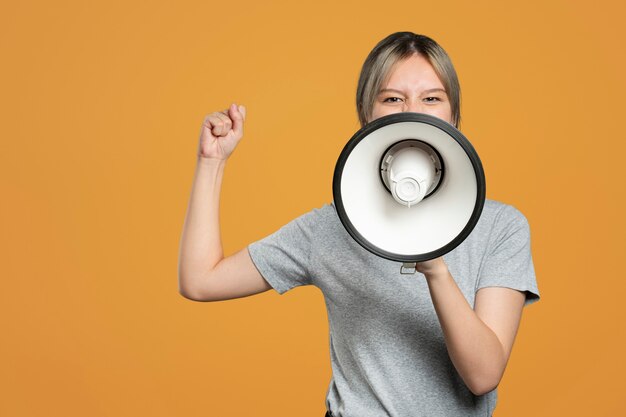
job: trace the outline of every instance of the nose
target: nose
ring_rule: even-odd
[[[403,112],[415,112],[420,113],[421,111],[421,104],[419,101],[415,100],[407,100],[404,107]]]

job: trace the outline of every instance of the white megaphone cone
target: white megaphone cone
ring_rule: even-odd
[[[384,258],[404,262],[419,262],[439,257],[458,246],[470,233],[476,225],[484,205],[486,190],[484,174],[481,162],[470,142],[453,126],[433,116],[417,113],[398,113],[379,118],[360,129],[345,146],[336,164],[333,182],[333,196],[339,219],[351,236],[364,248]]]

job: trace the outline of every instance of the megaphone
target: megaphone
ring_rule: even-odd
[[[403,112],[384,116],[362,127],[347,143],[338,158],[333,177],[333,196],[336,209],[342,224],[355,241],[368,251],[386,259],[408,263],[420,262],[436,258],[451,251],[465,240],[477,223],[485,202],[486,185],[483,167],[476,151],[462,133],[449,123],[428,114]]]

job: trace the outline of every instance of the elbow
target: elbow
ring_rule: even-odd
[[[197,294],[185,288],[179,287],[179,294],[186,299],[193,301],[199,301],[197,302],[204,301]]]
[[[178,287],[178,291],[181,296],[191,301],[204,302],[211,300],[201,291],[196,286],[192,285],[192,280],[191,280],[179,273]]]
[[[485,375],[485,374],[471,378],[466,381],[466,385],[471,392],[476,396],[481,396],[486,394],[496,389],[499,384],[502,377],[502,373],[493,373],[495,374]]]
[[[498,383],[477,383],[469,384],[468,387],[471,392],[476,396],[481,396],[486,394],[496,389],[499,383],[499,380]]]
[[[493,355],[492,359],[477,366],[472,369],[467,369],[463,376],[463,380],[470,391],[476,396],[481,396],[493,391],[497,388],[504,374],[508,359],[503,353],[502,356]]]
[[[214,301],[213,299],[198,291],[194,291],[189,289],[184,289],[179,287],[179,294],[183,297],[189,300],[199,302],[207,302]]]

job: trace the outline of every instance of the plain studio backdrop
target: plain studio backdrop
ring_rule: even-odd
[[[270,233],[302,213],[330,201],[333,168],[343,146],[358,128],[354,100],[358,73],[367,54],[378,41],[392,32],[407,30],[432,36],[448,51],[459,73],[463,95],[461,128],[483,159],[487,182],[487,197],[514,205],[528,217],[541,301],[526,308],[500,392],[496,416],[617,416],[626,412],[623,393],[626,286],[623,269],[626,230],[624,217],[625,139],[623,131],[625,86],[623,3],[616,1],[439,2],[379,1],[254,2],[249,1],[141,2],[24,1],[4,4],[0,15],[1,167],[2,290],[0,294],[0,416],[322,416],[330,375],[327,317],[322,295],[315,287],[300,287],[280,297],[273,290],[253,297],[215,303],[196,303],[185,299],[176,291],[179,241],[195,169],[198,134],[203,117],[236,101],[248,107],[245,137],[227,165],[223,190],[221,221],[226,254]]]

